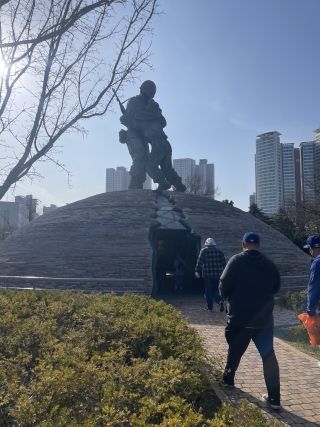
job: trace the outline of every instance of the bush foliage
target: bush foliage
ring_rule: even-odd
[[[194,330],[190,329],[181,314],[165,303],[145,297],[57,292],[0,291],[1,314],[0,319],[0,412],[1,426],[43,427],[104,426],[116,427],[163,426],[169,427],[232,426],[240,425],[235,420],[238,412],[228,406],[216,414],[215,398],[203,368],[207,362],[200,338]],[[243,426],[261,425],[243,422]]]
[[[220,410],[216,414],[213,420],[209,424],[210,427],[275,427],[279,427],[283,426],[283,424],[274,419],[274,420],[271,419],[267,420],[260,410],[250,402],[244,400],[238,407],[232,406],[228,404],[224,404]]]
[[[307,295],[307,291],[305,289],[304,291],[296,292],[287,292],[280,295],[279,301],[281,305],[298,313],[304,312],[306,308]]]

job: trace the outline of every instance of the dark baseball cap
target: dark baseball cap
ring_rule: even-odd
[[[308,237],[306,245],[304,245],[304,248],[320,248],[320,235],[313,235]]]
[[[260,237],[257,233],[253,232],[248,232],[244,234],[242,241],[244,243],[250,243],[259,245],[260,243]]]

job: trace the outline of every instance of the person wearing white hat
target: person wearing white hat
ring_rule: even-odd
[[[206,239],[204,248],[200,251],[195,269],[195,277],[199,279],[202,275],[204,281],[205,289],[205,294],[207,305],[207,310],[212,312],[213,308],[213,301],[220,305],[220,312],[224,311],[224,305],[219,293],[219,282],[220,276],[226,265],[225,257],[222,251],[217,248],[215,240],[211,237]]]

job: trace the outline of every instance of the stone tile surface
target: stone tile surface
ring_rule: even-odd
[[[290,426],[320,426],[320,370],[319,361],[312,357],[301,352],[279,339],[275,338],[275,349],[280,368],[282,404],[283,408],[278,414],[269,410],[261,399],[261,395],[266,392],[263,376],[262,363],[254,344],[251,344],[242,359],[236,375],[236,388],[232,390],[218,390],[223,399],[230,402],[245,399],[255,403],[265,411]],[[206,349],[209,355],[219,355],[219,358],[224,365],[226,359],[227,345],[224,337],[225,315],[218,312],[217,306],[213,314],[203,310],[204,304],[203,296],[177,296],[166,298],[167,302],[171,303],[187,317],[192,327],[196,329],[202,338]],[[275,307],[275,324],[284,326],[296,324],[295,314],[285,309]]]

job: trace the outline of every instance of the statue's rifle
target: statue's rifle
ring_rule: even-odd
[[[122,114],[124,115],[126,114],[126,110],[123,104],[120,100],[115,90],[115,89],[112,88],[112,90],[119,104],[120,108]]]

